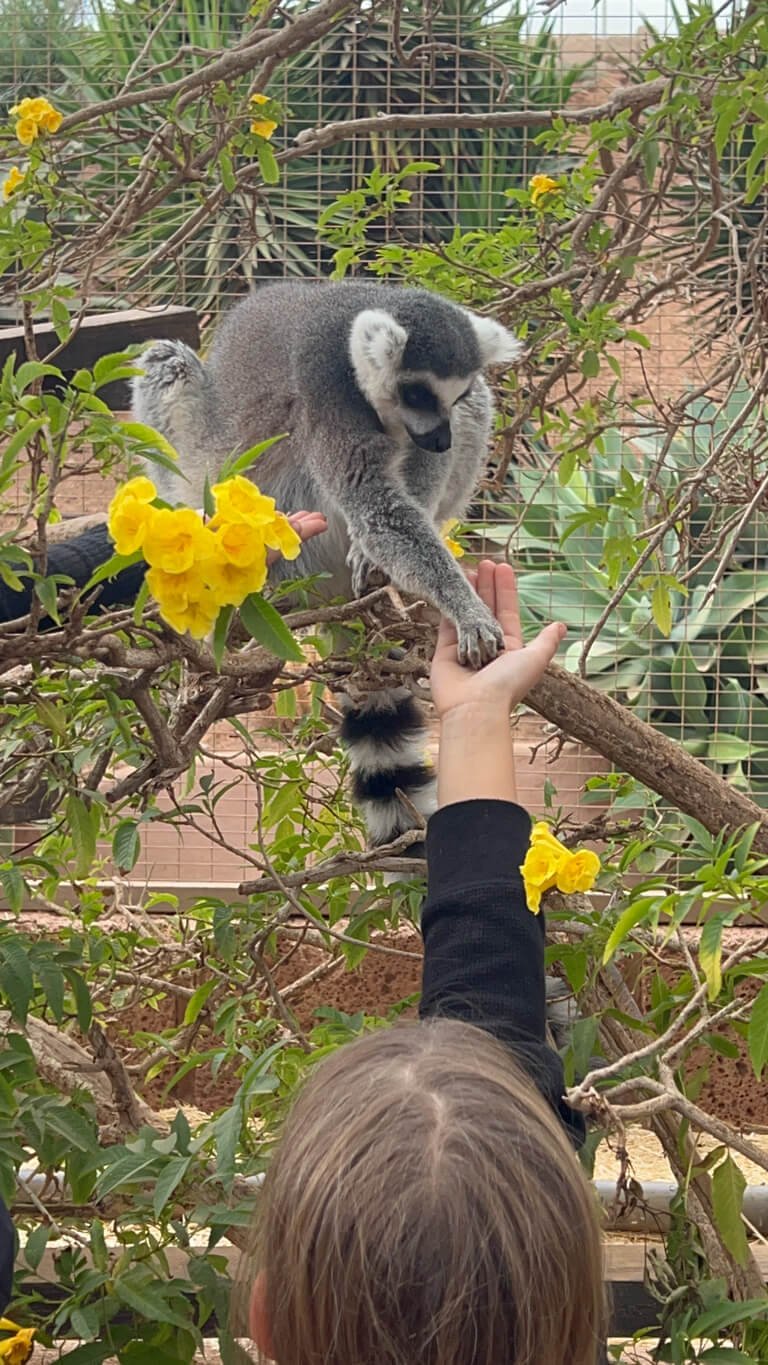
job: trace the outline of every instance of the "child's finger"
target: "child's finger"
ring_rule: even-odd
[[[519,614],[519,602],[516,576],[512,567],[507,564],[498,564],[496,568],[496,614],[505,636],[513,641],[516,647],[522,647],[522,635]]]
[[[477,570],[477,581],[476,590],[480,598],[492,613],[496,617],[496,604],[495,565],[491,560],[482,560],[479,564]]]

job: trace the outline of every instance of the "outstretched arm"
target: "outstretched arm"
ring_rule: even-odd
[[[479,596],[497,616],[504,632],[505,653],[477,675],[458,664],[455,631],[443,622],[432,669],[432,694],[442,721],[439,769],[439,811],[430,820],[427,833],[428,895],[422,914],[424,958],[421,1016],[449,1016],[475,1023],[506,1043],[560,1118],[577,1146],[584,1140],[584,1120],[565,1104],[563,1071],[559,1055],[547,1044],[543,916],[528,911],[520,869],[529,843],[530,817],[515,801],[516,790],[509,712],[543,673],[565,631],[560,625],[548,626],[530,646],[523,647],[520,634],[515,577],[508,565],[481,564],[476,577]]]

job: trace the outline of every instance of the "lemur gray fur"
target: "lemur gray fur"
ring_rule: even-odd
[[[438,533],[445,520],[463,516],[485,463],[493,417],[492,396],[481,372],[488,365],[508,365],[522,354],[522,343],[501,325],[426,291],[371,282],[282,282],[261,287],[225,317],[204,363],[181,341],[156,341],[140,359],[144,374],[134,381],[133,406],[136,418],[160,431],[179,452],[179,475],[153,466],[149,471],[165,500],[201,506],[206,475],[213,480],[224,459],[274,435],[289,434],[258,459],[252,476],[282,510],[320,510],[328,518],[328,531],[305,546],[298,561],[276,565],[274,574],[281,579],[326,573],[328,595],[360,596],[374,568],[383,571],[398,587],[427,599],[456,624],[460,659],[477,668],[495,657],[503,642],[498,624],[470,586]],[[375,844],[388,842],[413,823],[396,792],[399,787],[425,815],[434,807],[434,774],[424,763],[425,719],[408,694],[374,693],[365,705],[347,710],[341,735],[349,751],[355,795]]]

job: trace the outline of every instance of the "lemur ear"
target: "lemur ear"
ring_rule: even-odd
[[[353,321],[349,339],[349,353],[358,383],[366,396],[376,407],[376,399],[383,396],[399,370],[402,356],[408,337],[406,330],[384,309],[367,309],[360,312]]]
[[[468,312],[479,346],[483,365],[512,364],[522,356],[525,350],[525,344],[506,328],[491,318]]]

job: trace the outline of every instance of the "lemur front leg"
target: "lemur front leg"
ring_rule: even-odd
[[[502,632],[492,613],[477,597],[429,519],[429,513],[415,503],[398,480],[396,453],[392,442],[385,436],[373,435],[362,440],[353,437],[339,460],[339,442],[336,436],[336,460],[332,464],[316,454],[317,475],[346,518],[353,549],[383,570],[400,588],[429,601],[457,626],[459,660],[478,668],[496,657],[503,646]],[[322,434],[314,451],[333,448],[334,443]]]

